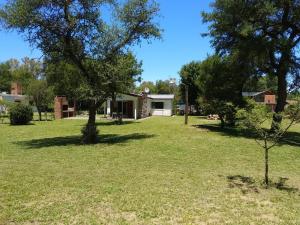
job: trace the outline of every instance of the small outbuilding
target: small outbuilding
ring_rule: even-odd
[[[272,111],[274,111],[276,107],[276,96],[273,92],[266,90],[268,91],[256,92],[244,92],[242,93],[243,97],[251,98],[256,102],[258,103],[267,105]]]
[[[65,118],[74,117],[76,116],[76,108],[75,101],[69,102],[66,96],[56,96],[54,102],[54,113],[55,119],[61,119]]]

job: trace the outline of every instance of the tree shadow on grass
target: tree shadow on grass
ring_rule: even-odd
[[[58,137],[57,137],[38,139],[34,139],[32,140],[15,142],[15,144],[17,144],[28,149],[36,149],[48,147],[57,147],[73,145],[82,145],[81,140],[81,136],[77,135],[74,136]],[[134,134],[122,135],[112,134],[100,135],[99,138],[98,144],[117,144],[124,143],[128,142],[132,140],[138,140],[150,138],[153,138],[155,135],[146,134],[142,133],[132,133]]]
[[[232,176],[227,176],[227,178],[228,184],[230,188],[236,188],[240,189],[243,194],[246,194],[251,192],[258,193],[259,193],[259,188],[266,188],[265,184],[261,183],[257,183],[252,177],[250,177],[239,175],[230,175]],[[279,177],[278,182],[274,182],[270,181],[270,183],[269,188],[273,188],[291,193],[296,193],[300,194],[299,189],[294,187],[292,187],[286,184],[286,181],[288,181],[288,178],[285,178]]]
[[[140,123],[141,122],[133,121],[122,121],[122,124],[118,124],[118,122],[116,121],[102,121],[104,122],[100,121],[97,121],[96,124],[98,126],[112,126],[116,125],[120,126],[124,125],[128,125],[136,123]]]
[[[107,126],[124,126],[132,124],[137,124],[141,122],[133,121],[123,121],[122,124],[118,124],[117,121],[113,121],[106,120],[102,121],[96,121],[96,126],[104,127]],[[81,126],[81,127],[85,125],[79,125],[77,126]]]
[[[209,131],[214,132],[220,133],[222,135],[232,137],[243,137],[253,139],[257,137],[253,131],[249,130],[244,130],[237,128],[231,127],[233,128],[228,127],[222,128],[220,125],[216,124],[206,124],[204,125],[194,125],[196,128]],[[288,131],[286,134],[278,144],[283,145],[300,146],[300,132],[296,132]]]
[[[259,193],[259,189],[255,183],[255,181],[253,178],[239,175],[236,175],[232,176],[227,176],[227,178],[228,184],[230,188],[236,188],[240,189],[243,194],[245,194],[250,192]]]

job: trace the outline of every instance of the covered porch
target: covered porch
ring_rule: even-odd
[[[130,119],[134,119],[137,120],[137,113],[138,101],[138,97],[132,95],[122,94],[117,96],[116,101],[115,107],[113,107],[113,102],[111,99],[107,100],[106,105],[106,115],[113,117],[122,116],[122,118]]]

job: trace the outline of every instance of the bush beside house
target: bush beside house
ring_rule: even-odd
[[[22,103],[16,103],[18,104],[14,104],[9,110],[10,116],[10,121],[11,125],[25,125],[32,121],[33,117],[33,111],[31,107]]]

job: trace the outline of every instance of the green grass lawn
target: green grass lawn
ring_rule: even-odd
[[[173,118],[152,118],[137,122],[129,122],[120,126],[104,121],[99,121],[101,143],[89,146],[80,145],[80,129],[85,122],[80,120],[45,121],[26,126],[11,126],[7,124],[0,124],[0,224],[155,224],[254,224],[300,224],[300,126],[294,127],[289,134],[290,139],[270,152],[270,177],[275,184],[280,177],[288,178],[287,183],[279,188],[274,186],[267,190],[261,185],[264,172],[263,152],[253,140],[230,130],[222,131],[210,121],[192,117],[189,126],[183,126],[183,116]]]

